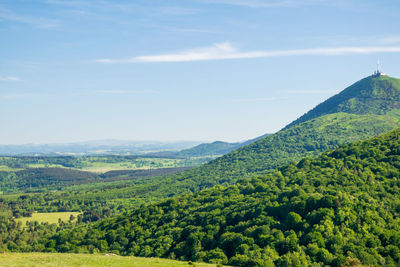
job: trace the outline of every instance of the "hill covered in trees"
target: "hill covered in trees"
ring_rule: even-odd
[[[277,133],[266,136],[250,144],[240,148],[201,166],[187,171],[162,177],[155,180],[149,179],[141,183],[140,187],[131,187],[129,191],[131,195],[141,199],[147,199],[162,198],[183,193],[194,192],[220,184],[231,184],[244,177],[250,177],[267,172],[273,169],[291,162],[295,162],[306,156],[314,157],[329,149],[334,149],[343,144],[363,140],[400,127],[400,80],[386,76],[373,75],[355,83],[337,95],[332,97],[319,105],[314,109]],[[113,195],[119,195],[119,189],[113,189]],[[100,197],[98,190],[96,195]]]
[[[28,235],[19,244],[27,250],[70,252],[111,252],[123,255],[132,255],[150,257],[165,257],[196,261],[219,262],[237,266],[306,266],[313,263],[337,266],[358,264],[396,266],[400,265],[400,181],[400,129],[380,136],[360,142],[344,145],[333,151],[326,152],[316,158],[305,158],[296,164],[289,164],[270,173],[247,180],[241,180],[236,184],[225,187],[219,186],[196,193],[168,199],[156,204],[144,206],[122,215],[95,223],[61,231],[53,235],[48,235],[32,243]],[[3,247],[14,249],[14,239],[2,236]]]
[[[296,161],[305,156],[315,156],[328,149],[333,149],[342,144],[362,140],[400,127],[400,80],[387,76],[372,75],[357,82],[336,95],[330,98],[296,120],[277,133],[270,135],[219,158],[188,173],[188,177],[180,176],[180,180],[198,175],[200,177],[208,173],[216,180],[229,178],[233,180],[247,174],[272,169],[292,161]]]
[[[242,142],[228,143],[230,142],[217,141],[210,143],[203,143],[198,145],[191,148],[185,149],[178,151],[166,151],[155,153],[150,153],[146,155],[160,156],[164,156],[184,158],[193,157],[217,156],[221,156],[241,147],[245,146],[254,142],[270,134],[264,134],[264,135]]]
[[[80,200],[89,201],[100,199],[105,202],[117,200],[125,204],[129,198],[129,206],[139,205],[146,202],[160,200],[167,197],[184,193],[195,192],[220,184],[231,184],[240,179],[259,175],[291,162],[295,162],[306,156],[314,157],[327,150],[336,148],[342,144],[359,141],[400,127],[400,109],[398,108],[400,87],[399,80],[391,77],[373,75],[358,82],[324,102],[289,126],[274,134],[266,136],[246,146],[240,148],[199,167],[182,172],[161,177],[136,177],[128,183],[103,183],[91,186],[69,188],[67,192],[62,192],[62,199],[77,204]],[[59,193],[52,193],[48,196],[55,200],[60,198]],[[350,108],[352,102],[359,103]],[[367,101],[364,106],[362,100]]]

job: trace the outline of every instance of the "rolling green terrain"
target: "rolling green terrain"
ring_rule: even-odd
[[[220,156],[228,153],[240,147],[242,143],[233,143],[218,141],[211,143],[204,143],[196,146],[192,148],[181,150],[182,151],[172,152],[168,151],[156,153],[153,155],[165,155],[184,158],[188,157],[192,157],[215,156]]]
[[[0,157],[0,170],[5,171],[19,171],[27,169],[44,168],[66,168],[76,170],[93,172],[98,173],[104,173],[113,170],[127,170],[148,169],[195,166],[199,165],[210,160],[212,158],[202,157],[193,158],[195,157],[176,158],[149,156],[125,156],[110,155],[106,156],[86,156],[82,157],[64,156],[53,157],[49,156]]]
[[[148,185],[151,190],[141,188],[142,196],[146,197],[147,192],[162,196],[181,193],[194,192],[220,184],[231,184],[244,177],[251,177],[291,162],[295,162],[306,156],[314,157],[329,149],[333,149],[343,144],[366,139],[400,127],[400,80],[386,76],[372,75],[357,82],[340,93],[330,98],[277,133],[264,137],[246,146],[242,147],[199,167],[180,173],[167,176],[152,182]]]
[[[89,184],[67,183],[58,188],[59,192],[47,192],[45,200],[35,195],[30,195],[31,202],[20,201],[16,204],[21,212],[30,211],[52,212],[57,211],[82,211],[87,209],[88,204],[102,207],[111,206],[115,212],[125,210],[145,203],[157,201],[170,196],[194,192],[220,184],[230,184],[245,177],[250,178],[270,171],[275,168],[291,162],[295,162],[306,156],[314,157],[326,150],[335,148],[342,144],[365,139],[391,130],[400,127],[400,111],[398,107],[400,90],[399,80],[391,77],[374,75],[366,78],[349,87],[339,94],[327,100],[289,126],[274,134],[266,136],[250,144],[194,169],[169,175],[159,176],[137,176],[133,178],[128,174],[111,177],[92,180]],[[3,179],[3,184],[12,184],[15,179]],[[26,183],[20,187],[29,188],[30,184]],[[112,182],[118,180],[130,180],[121,182]],[[354,107],[348,103],[358,103]]]
[[[400,264],[400,129],[362,142],[345,145],[336,150],[327,152],[314,159],[306,158],[297,163],[281,167],[272,173],[248,180],[242,180],[237,184],[226,187],[217,187],[197,193],[168,199],[157,204],[142,207],[131,212],[90,225],[82,225],[70,230],[65,230],[39,241],[43,250],[66,252],[95,250],[120,254],[150,257],[165,257],[196,261],[217,262],[238,266],[306,266],[311,263],[338,266],[355,264],[396,266]]]
[[[184,193],[196,192],[220,184],[231,184],[245,177],[250,178],[268,172],[275,168],[291,162],[295,162],[306,156],[314,157],[329,149],[334,149],[342,144],[362,140],[400,127],[400,91],[399,80],[391,77],[374,75],[366,78],[352,85],[339,94],[327,100],[311,111],[284,129],[274,134],[266,136],[246,146],[240,148],[199,167],[182,172],[153,179],[148,177],[135,179],[134,184],[129,183],[121,188],[121,184],[110,184],[82,188],[85,196],[91,199],[116,200],[131,198],[130,204],[136,205],[148,201],[156,201],[167,197]],[[78,195],[81,188],[76,188],[69,191],[69,195]],[[352,106],[348,103],[358,103]]]
[[[149,267],[153,266],[157,267],[192,266],[205,267],[210,266],[217,266],[214,264],[196,263],[192,263],[173,260],[154,258],[124,257],[111,254],[99,255],[100,254],[92,255],[83,254],[51,253],[2,253],[0,257],[1,266],[8,267],[31,266],[38,266],[51,267],[56,266],[63,267],[86,266],[84,267],[101,266],[129,267],[133,266],[142,267]]]
[[[241,180],[236,184],[225,187],[219,186],[196,193],[170,198],[155,204],[145,205],[122,214],[93,223],[66,222],[61,228],[46,224],[28,223],[26,227],[0,216],[0,250],[25,252],[36,251],[48,252],[113,253],[127,256],[156,257],[227,264],[237,266],[324,266],[342,266],[373,265],[398,266],[400,262],[400,129],[365,141],[344,145],[335,150],[326,152],[315,158],[305,158],[296,164],[289,164],[270,173],[248,180]]]
[[[0,193],[7,194],[25,192],[54,192],[54,190],[62,190],[69,186],[71,186],[92,183],[99,184],[99,186],[108,186],[107,182],[127,180],[134,180],[140,178],[154,177],[179,172],[190,169],[190,167],[177,167],[175,168],[145,169],[137,170],[118,170],[110,171],[102,174],[63,168],[39,168],[27,169],[16,172],[0,172]]]
[[[149,154],[155,156],[165,156],[182,158],[199,157],[221,156],[226,154],[234,150],[247,145],[256,141],[270,134],[265,134],[253,139],[248,140],[244,142],[230,143],[228,142],[216,141],[212,143],[204,143],[191,148],[175,152],[167,151],[157,153]]]
[[[306,266],[311,263],[315,266],[377,265],[400,266],[400,201],[399,197],[400,159],[400,129],[375,138],[367,139],[400,127],[400,80],[386,76],[373,75],[360,81],[322,103],[277,133],[269,135],[198,167],[187,170],[172,168],[141,170],[143,166],[159,167],[152,154],[147,157],[118,156],[96,157],[43,157],[1,158],[0,189],[8,193],[0,197],[0,251],[32,252],[113,253],[128,256],[156,257],[227,264],[238,266]],[[56,224],[28,222],[24,226],[18,218],[30,216],[35,212],[47,213],[58,212],[78,212],[77,219]],[[233,148],[225,143],[215,143],[210,146],[201,145],[190,150],[190,155],[200,155],[206,151],[220,151]],[[158,155],[169,168],[178,164],[194,164],[177,157]],[[87,168],[106,170],[106,166],[122,168],[101,173],[83,171]],[[206,160],[201,156],[193,160]]]
[[[107,182],[111,181],[135,179],[139,177],[158,176],[181,171],[199,165],[212,159],[209,157],[200,157],[174,158],[149,156],[145,157],[141,156],[110,156],[60,157],[33,157],[29,156],[19,157],[0,157],[0,192],[6,193],[47,189],[59,189],[65,186],[97,182]]]

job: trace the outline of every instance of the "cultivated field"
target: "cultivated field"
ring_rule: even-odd
[[[59,219],[60,219],[65,222],[69,221],[70,220],[70,216],[73,215],[75,219],[73,220],[76,220],[77,216],[81,213],[77,212],[53,212],[49,213],[32,213],[32,217],[22,217],[15,220],[22,222],[22,225],[25,225],[27,221],[38,221],[39,223],[46,222],[51,224],[52,223],[58,223]]]

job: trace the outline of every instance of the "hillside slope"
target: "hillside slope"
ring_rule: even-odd
[[[160,203],[142,207],[124,215],[59,233],[49,240],[42,240],[48,250],[53,249],[59,251],[89,250],[94,247],[103,252],[111,251],[118,254],[152,257],[169,257],[197,261],[219,262],[237,266],[306,266],[311,262],[333,266],[352,266],[358,264],[396,266],[400,265],[400,182],[400,129],[362,142],[345,145],[336,150],[327,152],[314,159],[306,158],[297,163],[282,167],[272,173],[226,187],[217,187],[197,193],[166,200]]]
[[[102,199],[106,201],[114,199],[123,199],[132,198],[131,203],[135,205],[145,202],[159,200],[163,198],[184,193],[194,192],[220,184],[231,184],[244,177],[250,177],[267,172],[277,167],[300,160],[304,156],[314,157],[326,150],[336,148],[342,144],[362,140],[400,127],[400,111],[397,107],[400,89],[399,80],[385,76],[370,76],[344,90],[349,97],[342,101],[332,101],[338,97],[336,95],[319,105],[317,111],[312,111],[313,115],[303,115],[314,117],[303,122],[298,122],[274,134],[265,137],[199,167],[179,173],[155,178],[139,178],[135,180],[135,184],[122,187],[118,185],[106,185],[92,189],[88,188],[83,194],[79,191],[72,191],[69,197],[73,202],[82,198],[89,199]],[[369,104],[363,107],[360,115],[356,108],[346,110],[353,113],[340,112],[324,114],[328,110],[332,110],[331,102],[340,103],[349,103],[359,96],[360,100],[362,95],[370,95]],[[383,110],[375,108],[382,104],[382,94],[389,95]],[[371,107],[370,111],[366,111],[367,107]],[[300,121],[306,119],[301,116]]]
[[[379,76],[373,75],[359,81],[347,88],[341,93],[325,101],[308,113],[301,117],[289,126],[274,134],[267,136],[201,166],[184,172],[164,177],[150,183],[147,188],[145,184],[138,190],[132,188],[135,194],[146,198],[151,187],[151,195],[157,195],[161,198],[185,192],[195,192],[219,184],[232,183],[243,177],[256,175],[294,161],[298,161],[305,156],[315,156],[329,149],[334,149],[343,144],[366,139],[400,127],[400,80],[386,76]],[[350,103],[358,103],[352,107]]]
[[[328,99],[285,127],[288,128],[293,125],[327,114],[342,112],[356,114],[377,114],[381,115],[385,114],[391,110],[400,108],[400,80],[384,75],[372,75],[361,80],[350,86],[336,95]]]
[[[178,151],[166,151],[147,154],[149,155],[160,156],[181,157],[183,158],[192,157],[220,156],[228,153],[234,150],[252,143],[270,134],[264,134],[264,135],[242,142],[228,143],[230,142],[217,141],[210,143],[203,143],[198,145],[191,148],[186,149]]]
[[[206,179],[206,183],[213,181],[217,183],[234,181],[239,177],[252,173],[272,169],[292,161],[296,161],[307,155],[314,156],[328,149],[333,149],[342,144],[362,140],[400,127],[400,80],[386,76],[379,76],[373,75],[359,81],[344,90],[339,94],[328,99],[280,131],[236,150],[189,172],[178,174],[176,179],[180,181],[197,177],[197,179]]]

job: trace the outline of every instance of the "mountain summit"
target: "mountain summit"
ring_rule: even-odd
[[[400,100],[400,79],[397,79],[379,73],[365,78],[355,83],[336,95],[328,99],[285,127],[286,128],[299,123],[328,114],[342,112],[356,114],[377,114],[382,115],[391,110],[400,108],[399,102]]]
[[[132,192],[138,197],[149,197],[148,192],[159,197],[171,196],[187,192],[193,192],[219,184],[233,183],[240,179],[259,175],[289,163],[298,161],[305,157],[315,157],[327,150],[334,149],[343,144],[363,140],[400,127],[400,80],[382,75],[374,75],[363,79],[345,89],[340,93],[328,99],[277,133],[264,137],[248,145],[242,147],[197,168],[175,174],[157,178],[157,180],[147,186],[145,185],[139,189],[132,188]]]

